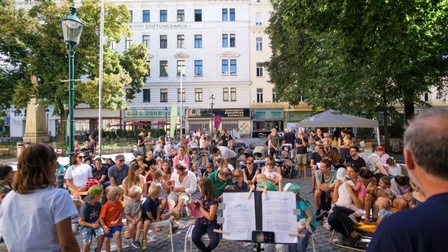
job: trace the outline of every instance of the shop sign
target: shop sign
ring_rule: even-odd
[[[132,110],[128,110],[124,111],[124,117],[127,118],[161,118],[166,116],[170,117],[170,110],[158,109],[130,109]]]
[[[271,109],[255,110],[254,108],[253,119],[274,119],[283,120],[284,118],[284,114],[282,109]]]

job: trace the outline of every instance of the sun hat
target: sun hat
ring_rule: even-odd
[[[97,186],[93,186],[89,188],[88,193],[87,193],[90,198],[94,198],[95,196],[100,195],[103,191],[103,190],[102,186],[95,185]]]
[[[296,184],[292,183],[287,183],[284,187],[284,191],[287,192],[294,192],[292,193],[296,194],[300,193],[300,186]]]

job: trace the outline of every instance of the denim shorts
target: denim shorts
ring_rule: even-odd
[[[90,243],[92,242],[92,238],[95,237],[97,238],[105,234],[101,226],[96,229],[88,227],[82,226],[81,229],[81,233],[83,237],[83,242],[86,243]]]
[[[113,238],[114,233],[117,232],[121,232],[123,226],[116,226],[114,227],[110,227],[109,230],[110,230],[109,234],[104,233],[105,237],[109,238]]]

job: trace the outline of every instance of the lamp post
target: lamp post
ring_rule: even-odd
[[[70,166],[72,163],[72,157],[74,154],[74,137],[75,133],[74,126],[74,61],[75,49],[79,42],[81,35],[82,31],[85,26],[76,16],[76,9],[73,5],[70,9],[70,14],[65,17],[61,22],[64,40],[66,44],[69,55],[69,99],[70,129],[70,133],[69,146],[70,144],[69,153],[69,160]]]
[[[211,125],[211,137],[213,137],[214,119],[213,109],[214,103],[214,98],[215,100],[213,93],[210,97],[211,103],[210,102],[211,108],[211,120],[212,118],[211,122],[212,120]]]
[[[167,117],[168,109],[166,106],[164,110],[165,110],[165,134],[167,130]]]

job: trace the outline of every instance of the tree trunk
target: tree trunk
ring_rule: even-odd
[[[57,143],[62,144],[62,143],[66,143],[66,137],[67,119],[66,113],[63,108],[60,111],[60,119],[61,117],[60,123],[57,130],[58,130],[58,134]]]
[[[406,120],[407,121],[413,118],[414,116],[415,111],[414,104],[414,96],[415,90],[410,88],[409,88],[405,90],[404,97],[404,109]]]

